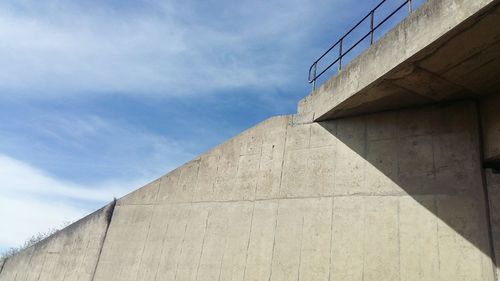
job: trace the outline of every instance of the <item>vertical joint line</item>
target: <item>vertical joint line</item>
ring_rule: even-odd
[[[208,229],[208,222],[211,214],[211,210],[208,211],[207,217],[205,221],[205,226],[202,243],[200,251],[200,255],[198,261],[197,269],[195,279],[195,281],[199,280],[198,279],[199,270],[201,261],[203,254],[204,247],[206,235],[206,233]]]
[[[250,226],[249,234],[247,244],[246,254],[245,261],[245,265],[243,273],[243,277],[242,281],[244,281],[246,276],[246,272],[248,259],[249,251],[249,247],[252,235],[253,221],[254,217],[255,207],[256,202],[254,200],[253,205],[253,207],[251,219]]]
[[[283,178],[284,169],[285,157],[286,148],[288,136],[287,137],[289,124],[290,121],[293,122],[293,119],[291,119],[287,124],[285,127],[285,137],[283,149],[282,158],[281,168],[280,175],[280,179],[277,196],[279,197],[281,193],[282,182]]]
[[[439,219],[436,218],[439,218],[438,203],[438,199],[435,194],[434,196],[433,194],[433,202],[435,210],[436,217],[435,221],[436,223],[436,235],[437,239],[436,240],[436,244],[438,256],[438,272],[441,272],[441,255],[440,251],[439,232]]]
[[[300,272],[302,257],[302,247],[303,243],[304,229],[304,217],[302,217],[301,234],[300,240],[299,257],[298,271],[297,276],[297,281],[300,281]]]
[[[270,272],[268,280],[269,281],[271,280],[273,272],[273,265],[275,249],[276,239],[277,226],[278,222],[280,200],[279,199],[277,200],[276,217],[274,230],[273,243],[272,252],[270,264]]]
[[[117,201],[115,197],[112,202],[110,204],[110,208],[107,212],[106,217],[106,224],[107,222],[106,228],[104,233],[99,251],[98,256],[92,275],[92,281],[93,279],[94,281],[97,270],[99,264],[101,259],[103,249],[106,242],[107,236],[112,220]]]
[[[171,224],[167,223],[165,232],[164,233],[162,241],[162,244],[159,257],[157,268],[155,272],[154,279],[152,280],[156,281],[157,279],[158,273],[160,268],[161,262],[163,255],[165,243],[165,241],[167,237],[169,226]],[[174,281],[176,280],[175,276],[176,278],[177,270],[176,272],[175,271]],[[177,269],[176,267],[176,271]]]
[[[225,237],[224,248],[224,249],[220,262],[220,266],[219,270],[218,281],[222,280],[221,279],[221,276],[223,267],[223,263],[224,259],[227,249],[227,237]]]
[[[155,212],[156,206],[153,205],[151,208],[152,208],[151,215],[148,226],[146,237],[144,241],[141,253],[139,260],[139,266],[137,269],[134,280],[138,280],[140,268],[143,262],[143,259],[145,251],[147,246],[151,231],[151,227],[153,219]]]
[[[331,200],[332,200],[331,209],[331,222],[330,220],[331,226],[330,242],[329,261],[329,272],[328,279],[329,281],[332,280],[332,271],[333,263],[332,265],[333,258],[332,260],[333,241],[333,231],[334,213],[334,201],[335,197],[332,197]]]
[[[495,251],[495,241],[493,237],[493,233],[491,213],[491,203],[489,195],[488,185],[486,177],[486,172],[483,167],[484,159],[484,146],[482,120],[481,109],[479,100],[475,100],[477,129],[478,139],[480,168],[484,196],[485,204],[485,209],[487,224],[487,230],[488,234],[490,255],[492,262],[492,266],[494,278],[496,280],[498,279],[497,272],[497,259]]]
[[[4,266],[7,261],[8,258],[5,258],[1,260],[0,271],[0,277],[3,270]]]

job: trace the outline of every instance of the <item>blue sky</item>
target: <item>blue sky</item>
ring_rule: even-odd
[[[21,244],[30,235],[78,218],[158,177],[221,142],[273,115],[295,113],[297,101],[309,93],[310,87],[306,80],[309,64],[378,2],[374,0],[258,0],[156,1],[108,0],[64,1],[9,0],[0,2],[0,134],[0,215],[3,221],[0,233],[0,250]],[[401,0],[388,0],[388,8]]]

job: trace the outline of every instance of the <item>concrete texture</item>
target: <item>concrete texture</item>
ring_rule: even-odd
[[[497,93],[500,86],[500,29],[495,27],[500,26],[500,0],[429,0],[397,26],[386,34],[377,42],[350,63],[345,68],[300,102],[298,112],[306,118],[318,121],[335,118],[432,103],[445,100],[459,99]]]
[[[481,110],[483,133],[484,160],[488,162],[497,161],[495,162],[500,162],[500,95],[496,94],[485,97],[481,100]]]
[[[60,281],[79,280],[77,281],[93,280],[94,273],[97,263],[113,208],[113,203],[103,208],[58,232],[44,240],[12,257],[7,259],[0,274],[0,281]]]
[[[500,280],[500,173],[494,173],[489,168],[486,172],[487,188],[488,188],[490,209],[490,216],[492,232],[492,236],[497,276],[497,280]]]
[[[393,280],[494,280],[494,266],[490,258],[491,252],[480,163],[477,115],[473,101],[397,111],[317,123],[294,124],[292,116],[271,118],[118,201],[94,280]]]
[[[497,0],[430,0],[323,86],[300,102],[298,114],[270,118],[117,201],[116,207],[108,206],[55,235],[7,260],[0,274],[0,280],[85,280],[102,281],[125,280],[208,280],[275,281],[282,280],[403,281],[499,281],[500,233],[500,181],[497,175],[483,169],[482,159],[496,159],[499,149],[499,97],[487,94],[498,94],[498,75],[499,5]],[[481,101],[455,99],[485,96]]]

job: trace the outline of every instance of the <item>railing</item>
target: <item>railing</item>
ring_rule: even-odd
[[[342,58],[350,52],[369,36],[370,36],[370,45],[374,44],[374,32],[382,25],[404,7],[408,4],[408,10],[410,14],[412,11],[412,0],[406,0],[386,17],[380,22],[376,25],[374,25],[375,13],[387,0],[383,0],[353,27],[346,33],[333,45],[326,51],[310,66],[309,71],[308,82],[313,84],[313,91],[316,87],[316,83],[317,79],[334,65],[338,62],[338,70],[342,70]],[[346,50],[345,52],[343,51],[345,38],[361,25],[361,24],[370,17],[370,31],[367,33],[360,39]],[[317,75],[317,67],[319,62],[337,46],[338,46],[339,52],[337,58],[325,68]]]

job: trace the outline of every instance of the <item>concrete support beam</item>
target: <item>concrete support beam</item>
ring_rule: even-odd
[[[375,112],[391,109],[434,103],[438,101],[459,99],[496,93],[500,84],[500,30],[495,26],[500,26],[500,0],[477,0],[473,1],[455,0],[429,0],[397,26],[385,34],[381,39],[352,61],[341,71],[331,78],[299,103],[298,111],[301,118],[312,119],[316,121]]]

